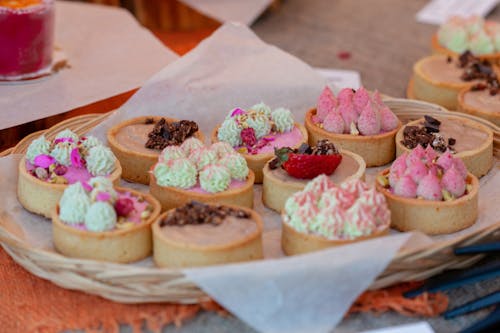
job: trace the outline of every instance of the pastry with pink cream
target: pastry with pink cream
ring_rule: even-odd
[[[304,142],[308,142],[307,132],[301,124],[296,123],[290,110],[282,107],[273,110],[264,103],[259,103],[246,110],[239,108],[232,110],[226,117],[222,123],[213,130],[212,135],[212,142],[224,141],[228,143],[246,159],[248,166],[255,174],[255,183],[262,183],[263,179],[263,175],[262,171],[266,162],[273,158],[275,148],[290,147],[297,148]]]
[[[306,115],[305,124],[309,138],[309,143],[313,144],[322,139],[327,139],[333,142],[341,148],[351,151],[363,157],[368,167],[384,165],[393,160],[395,156],[394,136],[402,124],[394,113],[384,104],[378,91],[371,93],[362,87],[356,91],[348,88],[341,90],[336,97],[327,85],[319,98],[317,107],[308,111]]]
[[[25,156],[20,160],[17,193],[18,199],[25,209],[37,214],[50,218],[55,207],[67,186],[80,181],[84,182],[95,176],[103,176],[108,178],[114,183],[118,183],[122,169],[119,162],[109,148],[104,146],[98,139],[92,136],[79,136],[67,128],[60,132],[50,141],[43,134],[31,142],[27,149]]]
[[[376,185],[378,190],[385,195],[391,212],[391,226],[402,231],[418,230],[427,234],[445,234],[455,232],[470,226],[475,222],[478,212],[478,179],[468,171],[461,159],[454,157],[449,150],[440,155],[430,146],[425,149],[420,145],[409,153],[402,154],[394,161],[390,168],[383,171],[378,175]]]
[[[64,255],[72,257],[124,263],[140,260],[148,256],[152,249],[152,242],[151,225],[160,213],[160,206],[157,200],[150,195],[123,188],[115,188],[110,180],[105,177],[94,177],[87,181],[77,182],[66,188],[57,207],[52,213],[52,229],[55,248]]]
[[[161,152],[158,162],[151,168],[150,183],[150,193],[158,199],[164,211],[181,206],[193,200],[205,203],[216,203],[243,206],[253,208],[253,195],[254,173],[248,167],[245,159],[228,144],[223,142],[219,142],[207,147],[199,140],[193,137],[186,140],[179,146],[168,146]]]
[[[0,0],[0,80],[12,81],[38,77],[48,73],[52,64],[52,57],[54,49],[54,0]]]
[[[349,180],[339,185],[335,185],[327,175],[320,175],[307,184],[304,190],[295,193],[287,199],[282,215],[282,247],[287,256],[315,251],[338,245],[342,245],[388,234],[391,215],[384,196],[375,189],[358,179]]]

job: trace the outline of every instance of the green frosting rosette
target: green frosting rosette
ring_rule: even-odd
[[[271,109],[269,106],[262,102],[259,103],[254,105],[250,108],[250,109],[262,114],[263,114],[267,117],[270,117],[271,115]]]
[[[168,147],[164,148],[160,155],[160,156],[159,160],[164,162],[175,159],[182,158],[186,157],[186,155],[181,147],[177,146],[166,146]]]
[[[204,148],[199,148],[191,151],[188,158],[192,162],[196,165],[197,170],[200,170],[204,168],[204,167],[217,161],[218,157],[216,152],[210,149],[205,148],[203,147]]]
[[[292,114],[289,109],[281,108],[277,108],[279,109],[275,109],[271,114],[271,117],[275,124],[277,131],[282,133],[291,131],[294,127],[294,120]]]
[[[68,224],[77,224],[82,222],[85,218],[87,212],[91,204],[91,202],[86,192],[80,182],[67,186],[64,192],[59,203],[59,215],[61,220]]]
[[[85,137],[80,140],[81,142],[81,146],[86,150],[88,150],[96,146],[102,145],[102,142],[97,138],[93,136],[89,136]]]
[[[197,170],[195,165],[187,158],[181,158],[172,160],[167,163],[158,163],[155,167],[153,171],[157,181],[157,184],[161,186],[171,186],[186,189],[192,187],[196,184]]]
[[[204,143],[195,137],[191,137],[187,139],[186,139],[180,146],[186,156],[188,156],[191,152],[192,150],[204,147]]]
[[[229,187],[231,180],[231,176],[230,172],[226,166],[220,165],[215,164],[213,165],[208,165],[201,171],[199,175],[201,188],[206,191],[212,193],[220,192],[225,190]]]
[[[50,141],[46,140],[44,135],[41,135],[40,137],[32,141],[27,150],[26,154],[26,158],[29,162],[33,164],[34,162],[34,158],[39,155],[45,155],[49,154],[50,150]]]
[[[88,230],[96,232],[110,230],[114,228],[117,222],[117,216],[116,212],[114,208],[110,203],[102,201],[97,201],[90,205],[85,216],[84,222]]]
[[[246,180],[249,173],[249,169],[246,161],[244,157],[239,154],[232,153],[223,157],[219,160],[219,164],[226,166],[230,172],[231,178],[236,179],[242,181]]]
[[[213,151],[217,153],[218,158],[221,158],[228,154],[232,154],[236,152],[235,151],[233,147],[228,143],[223,141],[219,141],[211,145],[210,148]]]
[[[78,146],[75,142],[66,141],[56,143],[53,149],[51,150],[50,155],[55,158],[58,163],[61,164],[65,166],[69,166],[72,164],[71,161],[71,151]]]
[[[90,198],[92,202],[96,201],[97,195],[101,192],[107,192],[110,196],[110,202],[113,203],[117,200],[118,194],[114,188],[112,182],[109,178],[102,176],[98,176],[92,178],[88,181],[89,185],[93,188],[90,193]]]
[[[246,114],[249,118],[246,118],[245,122],[247,126],[253,128],[255,133],[256,138],[259,139],[267,135],[271,132],[271,124],[268,116],[251,110]]]
[[[67,138],[71,138],[75,144],[79,141],[79,139],[78,135],[69,129],[65,129],[57,134],[55,138],[56,140],[58,139]]]
[[[242,142],[240,134],[241,134],[241,128],[237,122],[236,118],[229,118],[224,120],[224,121],[221,125],[218,130],[217,136],[219,141],[223,141],[229,143],[233,147],[239,146]]]
[[[102,145],[98,145],[89,149],[88,154],[86,158],[87,166],[87,170],[94,176],[105,176],[110,174],[114,171],[116,162],[116,158],[110,149]]]
[[[327,208],[320,209],[315,219],[310,224],[310,230],[318,234],[328,238],[334,238],[343,232],[345,217],[342,211],[335,207],[325,207]]]
[[[474,35],[472,39],[470,40],[469,44],[471,52],[475,54],[484,54],[493,53],[494,51],[494,47],[492,39],[486,33],[481,31]]]

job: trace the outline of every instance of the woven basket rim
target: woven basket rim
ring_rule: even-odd
[[[62,287],[90,292],[115,301],[129,303],[156,302],[196,303],[207,298],[206,294],[184,276],[181,269],[152,267],[104,262],[85,259],[70,258],[58,253],[48,250],[34,248],[0,225],[0,243],[17,262],[34,274],[49,280]],[[400,250],[387,268],[372,285],[372,288],[384,287],[394,283],[432,276],[445,269],[461,267],[475,263],[481,256],[465,257],[461,258],[449,256],[450,249],[458,244],[469,245],[487,237],[500,230],[500,221],[467,234],[406,250]],[[405,115],[420,117],[423,113],[438,112],[461,116],[475,120],[487,125],[494,131],[495,139],[496,157],[500,156],[500,128],[485,120],[472,116],[449,111],[440,106],[430,103],[399,98],[384,97],[384,101],[390,108],[407,110],[395,112],[398,116]],[[92,114],[75,117],[64,121],[47,130],[30,134],[12,148],[0,153],[1,157],[9,154],[22,153],[32,139],[44,133],[49,136],[66,127],[70,127],[80,135],[84,134],[111,114]],[[154,281],[171,289],[165,295],[149,290],[143,283]],[[117,280],[107,281],[111,278],[136,283],[136,289],[118,286]],[[415,264],[418,260],[430,258],[435,260],[425,266],[419,266]],[[56,274],[60,271],[65,272],[62,277]],[[92,288],[85,289],[86,284],[92,284]],[[81,285],[75,284],[77,280]]]

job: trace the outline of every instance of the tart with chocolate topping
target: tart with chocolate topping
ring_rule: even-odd
[[[196,201],[192,201],[180,207],[168,211],[161,215],[153,225],[153,257],[156,264],[161,267],[168,267],[177,268],[213,265],[261,259],[263,258],[262,239],[263,223],[261,217],[253,210],[237,206],[204,204]]]
[[[145,194],[129,189],[116,187],[107,179],[103,177],[96,177],[84,182],[74,183],[66,189],[57,206],[52,213],[52,230],[54,245],[59,252],[67,256],[71,257],[123,263],[133,262],[149,256],[152,250],[152,240],[151,225],[157,218],[160,212],[160,206],[157,200],[149,194]]]
[[[327,175],[332,182],[336,184],[352,179],[364,179],[364,174],[366,165],[362,157],[346,150],[339,152],[333,143],[326,139],[319,141],[312,147],[304,143],[297,149],[292,149],[288,147],[277,149],[275,152],[276,157],[265,165],[263,172],[264,175],[262,196],[263,202],[266,206],[276,211],[281,212],[287,199],[293,194],[304,189],[309,180],[321,174]]]
[[[108,130],[107,135],[108,142],[110,147],[119,160],[123,167],[123,172],[122,176],[125,180],[149,185],[149,170],[157,161],[161,151],[168,146],[179,146],[188,138],[195,137],[204,142],[204,135],[198,130],[198,126],[195,122],[187,120],[180,120],[172,118],[155,116],[144,116],[127,120],[112,127]]]
[[[456,110],[458,105],[457,98],[459,92],[463,90],[496,77],[497,67],[487,60],[482,60],[474,56],[468,50],[457,57],[453,57],[442,55],[434,55],[426,57],[418,61],[413,67],[413,76],[407,88],[407,97],[414,99],[421,100],[437,104],[451,110]]]
[[[379,166],[391,162],[395,157],[395,150],[394,137],[397,131],[401,127],[401,123],[394,113],[383,102],[378,92],[372,93],[363,88],[356,90],[342,89],[336,97],[329,87],[325,87],[318,100],[317,107],[308,111],[305,117],[305,126],[308,132],[310,145],[315,145],[319,140],[328,139],[340,148],[345,149],[361,156],[365,161],[367,167]]]
[[[300,124],[295,122],[291,111],[282,107],[273,110],[264,103],[259,103],[246,110],[238,108],[231,111],[220,125],[213,129],[211,138],[212,142],[227,142],[238,152],[244,157],[247,162],[248,166],[255,174],[255,183],[260,184],[263,180],[263,175],[262,171],[266,163],[273,158],[274,149],[288,146],[296,148],[302,143],[308,141],[308,135],[306,129]]]
[[[353,179],[346,181],[339,185],[334,184],[329,177],[323,174],[310,181],[303,190],[295,193],[287,199],[282,214],[282,233],[281,244],[286,255],[295,255],[324,249],[334,246],[349,244],[354,242],[361,241],[388,234],[391,214],[383,195],[359,179]]]
[[[458,95],[458,106],[457,111],[473,115],[487,120],[500,127],[500,83],[495,75],[495,78],[490,79],[485,83],[479,83],[469,88],[462,89]]]
[[[471,173],[477,177],[481,177],[487,173],[491,168],[493,164],[493,133],[491,129],[475,121],[459,116],[444,115],[437,117],[424,116],[426,117],[408,123],[399,130],[396,136],[396,148],[398,157],[405,152],[408,153],[419,145],[423,146],[424,148],[431,147],[440,154],[449,151],[456,157],[461,159]]]

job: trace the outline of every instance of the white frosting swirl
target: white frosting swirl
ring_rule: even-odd
[[[50,155],[54,157],[58,163],[67,166],[71,165],[71,151],[78,146],[75,142],[63,141],[65,142],[60,142],[55,145],[50,153]]]
[[[215,165],[208,165],[201,171],[199,175],[201,188],[208,192],[212,193],[219,192],[226,190],[229,186],[231,181],[231,177],[230,172],[225,166],[221,165],[213,164]]]
[[[46,140],[45,136],[41,135],[40,137],[32,141],[27,150],[26,154],[26,158],[29,162],[33,164],[34,162],[34,158],[39,155],[44,154],[49,154],[50,150],[50,141]]]
[[[237,122],[236,118],[228,118],[223,122],[218,130],[217,137],[219,141],[223,141],[229,143],[233,147],[239,146],[242,142],[241,137],[241,129]]]
[[[99,201],[93,203],[89,208],[86,213],[84,222],[88,230],[96,232],[103,231],[111,230],[115,227],[117,220],[117,216],[116,212],[114,208],[110,203],[106,202]]]
[[[103,176],[111,174],[115,170],[116,158],[112,152],[109,148],[101,145],[90,148],[88,154],[86,158],[87,166],[87,170],[94,176]]]
[[[275,124],[277,130],[282,133],[291,131],[294,127],[294,120],[291,111],[287,109],[283,108],[277,108],[279,109],[275,109],[271,114],[271,117]]]
[[[65,129],[57,134],[55,138],[56,139],[67,138],[71,138],[75,144],[79,141],[79,139],[78,135],[69,129]]]

